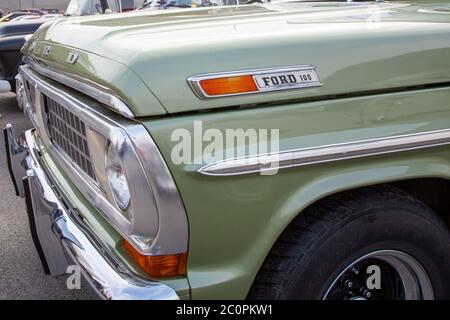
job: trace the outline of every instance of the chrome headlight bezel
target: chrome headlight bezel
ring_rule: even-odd
[[[155,143],[143,125],[124,118],[96,103],[92,99],[64,89],[64,91],[56,84],[48,82],[28,66],[22,66],[20,70],[21,76],[35,86],[35,116],[32,120],[47,148],[87,200],[105,217],[118,232],[143,254],[154,255],[176,254],[186,252],[188,232],[186,214],[180,196],[170,173]],[[85,123],[87,140],[97,181],[93,180],[64,155],[49,139],[43,94],[71,111]],[[105,157],[109,144],[118,150],[129,185],[131,199],[129,207],[124,211],[117,207],[113,198],[106,174]]]
[[[27,103],[27,100],[25,90],[23,83],[22,76],[19,74],[18,73],[15,77],[16,91],[16,98],[18,105],[21,110],[24,110]]]

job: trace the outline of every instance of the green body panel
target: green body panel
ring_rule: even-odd
[[[111,93],[120,97],[131,109],[136,110],[139,106],[148,108],[147,116],[166,114],[165,110],[135,73],[125,66],[109,59],[87,52],[79,52],[79,56],[74,70],[72,65],[66,62],[69,52],[73,52],[73,49],[69,47],[52,43],[52,48],[50,56],[46,56],[42,53],[45,46],[51,43],[44,41],[36,41],[34,47],[30,49],[31,42],[28,42],[22,50],[34,60],[49,68],[56,70],[60,73],[81,80],[86,83],[92,83],[103,88],[104,91]]]
[[[68,19],[63,19],[48,28],[43,28],[35,35],[43,42],[65,45],[66,51],[50,53],[51,66],[103,84],[120,94],[137,116],[163,114],[162,106],[168,113],[173,113],[314,97],[444,82],[450,77],[450,23],[450,15],[445,11],[435,9],[450,8],[450,2],[412,1],[393,1],[379,4],[349,3],[298,3],[243,6],[229,8],[182,10],[126,14]],[[197,99],[185,80],[189,77],[197,74],[306,64],[315,65],[323,87],[217,99],[208,101]],[[84,55],[74,66],[65,62],[68,52],[74,50]],[[36,46],[32,53],[39,59],[40,48]],[[145,103],[142,88],[145,84],[148,90]],[[376,22],[368,22],[372,14]]]
[[[280,128],[280,151],[428,131],[449,128],[450,108],[449,100],[450,87],[425,91],[416,91],[328,101],[282,105],[263,108],[170,117],[144,122],[157,143],[171,170],[185,204],[189,221],[190,235],[188,269],[189,282],[192,288],[192,299],[228,298],[244,298],[263,260],[277,238],[289,222],[311,203],[332,193],[367,185],[415,178],[432,177],[450,178],[450,148],[446,146],[400,153],[282,170],[276,175],[266,176],[255,174],[227,177],[204,176],[196,172],[202,165],[174,165],[171,160],[172,149],[176,143],[169,140],[174,129],[183,128],[189,130],[194,138],[193,121],[202,121],[204,130],[214,127],[221,130],[237,128]]]
[[[144,278],[149,278],[132,259],[128,255],[123,248],[121,244],[122,237],[120,235],[85,198],[77,189],[77,188],[68,178],[64,172],[54,161],[47,151],[44,145],[37,136],[35,142],[39,147],[41,159],[43,165],[58,188],[74,209],[83,217],[84,221],[103,242],[103,244],[133,272],[138,275]],[[190,289],[187,278],[183,277],[168,279],[157,279],[175,290],[180,298],[184,300],[190,299]]]
[[[188,278],[165,281],[188,297],[189,285],[193,299],[244,298],[269,250],[288,223],[310,204],[330,194],[357,187],[393,181],[426,177],[450,178],[450,148],[446,146],[287,169],[271,176],[253,174],[229,177],[204,176],[196,172],[202,164],[176,165],[171,161],[171,152],[176,143],[170,140],[173,130],[186,128],[194,138],[193,122],[202,121],[203,129],[280,129],[280,151],[437,130],[450,128],[450,8],[450,1],[394,1],[382,4],[337,4],[301,3],[130,14],[62,20],[53,26],[42,28],[34,37],[37,44],[28,43],[23,52],[52,69],[100,84],[121,97],[131,108],[156,142],[173,176],[186,208],[189,226]],[[186,83],[186,78],[195,74],[303,64],[315,65],[323,87],[208,100],[198,99]],[[133,268],[137,269],[118,246],[119,236],[82,197],[58,169],[51,166],[56,179],[61,181],[61,187],[107,244]],[[81,53],[77,63],[70,65],[64,61],[72,50]],[[379,12],[378,23],[367,23],[368,15]],[[44,45],[51,45],[53,49],[48,57],[41,55]]]

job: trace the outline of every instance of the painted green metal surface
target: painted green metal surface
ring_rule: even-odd
[[[52,179],[57,184],[58,190],[62,191],[65,198],[70,202],[72,207],[78,211],[82,216],[87,224],[111,251],[118,258],[132,271],[136,274],[144,278],[149,278],[129,256],[122,247],[121,243],[122,237],[83,196],[77,189],[64,172],[54,161],[41,142],[39,138],[36,138],[36,143],[39,147],[41,159]],[[179,277],[175,278],[162,280],[158,279],[175,290],[180,298],[185,300],[190,299],[190,288],[186,277]]]
[[[232,7],[123,14],[95,17],[63,19],[50,27],[41,29],[36,36],[47,44],[61,44],[60,48],[45,58],[39,45],[33,49],[33,55],[51,66],[103,84],[119,94],[138,116],[182,112],[277,101],[443,82],[450,77],[450,47],[450,14],[442,8],[450,8],[449,1],[390,1],[384,3],[300,2]],[[323,87],[203,101],[195,96],[185,80],[190,76],[207,73],[306,64],[315,65]],[[73,65],[66,63],[67,55],[71,50],[82,53],[80,61]]]

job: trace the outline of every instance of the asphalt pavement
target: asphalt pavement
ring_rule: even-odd
[[[82,283],[81,289],[68,290],[66,284],[67,276],[54,277],[45,275],[31,238],[24,200],[16,195],[8,173],[4,143],[3,130],[1,130],[0,151],[0,299],[46,299],[91,299],[95,297],[88,288],[86,283]],[[30,123],[17,106],[14,94],[0,94],[0,128],[3,129],[7,123],[12,123],[17,134],[31,127]]]

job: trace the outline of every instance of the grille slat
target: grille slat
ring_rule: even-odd
[[[95,180],[96,179],[92,165],[87,140],[85,126],[84,122],[80,120],[77,116],[61,105],[47,96],[43,95],[48,117],[48,126],[51,140],[54,145],[60,149],[90,177]]]

